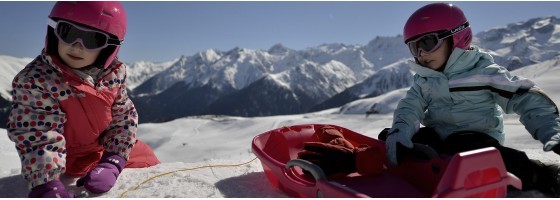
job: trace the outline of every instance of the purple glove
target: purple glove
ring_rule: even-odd
[[[74,194],[66,191],[64,185],[58,180],[53,180],[44,184],[34,187],[28,195],[29,198],[74,198],[75,196]]]
[[[98,165],[94,169],[89,172],[83,177],[77,180],[77,187],[84,186],[89,191],[93,193],[103,193],[109,191],[114,185],[120,173],[125,166],[126,160],[117,154],[115,153],[104,152],[104,153]]]

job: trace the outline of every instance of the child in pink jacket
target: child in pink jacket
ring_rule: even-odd
[[[101,193],[109,191],[114,185],[123,168],[149,167],[160,163],[151,148],[136,138],[138,118],[133,102],[128,98],[125,84],[126,74],[126,65],[115,58],[126,33],[126,14],[120,2],[97,2],[56,2],[49,16],[45,47],[40,55],[17,74],[12,83],[13,106],[8,121],[7,127],[9,138],[14,142],[22,163],[22,175],[29,183],[30,192],[28,197],[74,197],[72,193],[66,191],[59,178],[62,173],[73,175],[82,176],[77,182],[77,186],[83,186],[92,193]]]

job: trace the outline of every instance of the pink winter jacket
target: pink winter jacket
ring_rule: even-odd
[[[147,167],[159,163],[152,150],[145,144],[138,141],[141,145],[137,144],[136,133],[138,118],[133,102],[128,98],[125,84],[126,72],[126,64],[116,61],[110,66],[100,72],[95,88],[84,81],[54,56],[50,56],[43,53],[30,63],[21,71],[17,74],[13,81],[12,99],[14,104],[8,119],[8,137],[15,142],[22,164],[22,174],[29,183],[30,188],[43,184],[54,179],[58,179],[61,173],[76,175],[83,175],[92,169],[98,162],[103,152],[115,152],[124,158],[128,160],[127,165],[134,165],[129,157],[135,145],[141,148],[137,154],[142,158],[142,164],[135,167]]]

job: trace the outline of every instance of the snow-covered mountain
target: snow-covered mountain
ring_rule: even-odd
[[[180,58],[174,60],[165,62],[157,63],[146,61],[142,61],[131,63],[127,63],[128,68],[127,69],[127,77],[126,81],[127,89],[132,90],[136,88],[136,87],[155,75],[165,70],[178,61]]]
[[[402,36],[381,38],[377,37],[366,46],[337,44],[325,44],[315,47],[297,51],[288,48],[280,44],[276,44],[267,51],[235,48],[226,52],[210,49],[191,56],[183,56],[169,68],[154,76],[133,90],[131,95],[136,104],[139,111],[144,113],[147,121],[163,121],[177,117],[202,114],[227,114],[245,116],[256,116],[301,113],[309,110],[314,106],[324,101],[373,75],[387,63],[391,63],[408,57],[408,51],[402,43]],[[286,100],[291,98],[293,100],[278,102],[282,99]],[[273,97],[277,94],[283,98]],[[380,52],[367,52],[376,50]]]
[[[560,54],[560,20],[552,15],[551,17],[531,19],[527,21],[509,24],[509,25],[488,30],[478,33],[473,39],[473,43],[482,48],[492,53],[496,62],[512,70],[525,66],[551,59]]]
[[[413,74],[405,60],[403,59],[392,64],[386,66],[380,69],[364,81],[353,86],[342,92],[337,94],[320,104],[313,107],[310,111],[318,111],[334,107],[338,107],[355,100],[369,97],[373,97],[401,88],[408,88],[412,83]]]
[[[318,102],[322,101],[342,91],[356,83],[354,72],[344,64],[335,60],[331,60],[330,62],[323,64],[308,62],[286,71],[276,74],[269,74],[248,86],[243,89],[221,98],[210,105],[203,114],[221,114],[243,116],[264,116],[284,114],[293,114],[300,113],[309,109]]]
[[[301,113],[340,106],[352,101],[367,97],[373,97],[396,89],[409,87],[412,73],[404,61],[411,58],[403,42],[402,35],[391,37],[376,37],[365,45],[325,44],[300,50],[293,50],[278,43],[267,50],[254,50],[237,47],[227,51],[209,49],[190,56],[184,56],[168,62],[154,63],[145,61],[129,64],[127,83],[130,93],[142,117],[142,122],[166,121],[185,116],[204,114],[223,114],[245,116],[260,116]],[[480,32],[473,37],[473,45],[491,53],[498,64],[514,69],[555,59],[560,53],[560,21],[555,17],[532,19]],[[10,87],[3,77],[0,88],[7,92]],[[0,57],[0,64],[10,62],[4,57]],[[16,72],[8,72],[7,76],[13,77]]]

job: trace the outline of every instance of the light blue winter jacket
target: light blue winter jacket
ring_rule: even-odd
[[[439,72],[419,65],[412,60],[408,63],[416,73],[413,84],[394,112],[393,129],[399,129],[399,133],[405,131],[411,139],[418,130],[420,123],[435,130],[442,139],[454,133],[462,131],[473,131],[485,133],[503,143],[505,138],[503,131],[503,113],[516,113],[520,116],[520,120],[530,134],[544,144],[544,150],[549,151],[560,141],[560,120],[556,105],[530,80],[520,77],[511,75],[508,70],[494,63],[493,58],[488,54],[477,49],[467,50],[456,48],[451,54],[443,72]]]

